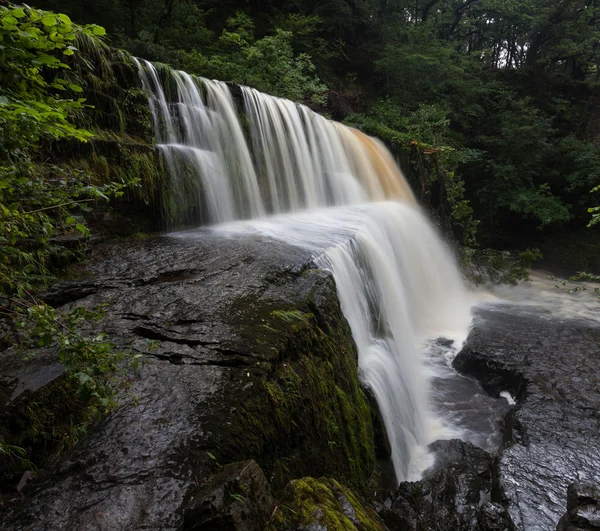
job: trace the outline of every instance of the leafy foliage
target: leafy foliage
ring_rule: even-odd
[[[541,257],[541,252],[537,249],[528,249],[519,253],[512,253],[509,251],[500,251],[492,249],[486,249],[481,251],[471,250],[468,259],[469,266],[467,275],[470,280],[476,284],[496,284],[501,283],[515,285],[522,280],[529,280],[529,270],[533,262]]]
[[[600,206],[595,206],[597,207],[589,207],[588,212],[592,214],[592,218],[587,227],[591,227],[596,224],[600,223]],[[600,191],[600,185],[596,187],[590,192],[596,192]]]
[[[304,101],[319,105],[325,104],[324,92],[326,88],[315,75],[315,68],[309,55],[302,53],[295,55],[292,46],[293,32],[277,29],[274,35],[264,37],[258,40],[254,39],[254,25],[251,19],[246,15],[240,13],[227,21],[227,27],[217,40],[213,54],[207,56],[196,50],[181,53],[180,64],[186,71],[207,77],[216,78],[254,87],[265,92],[298,101]]]
[[[0,155],[4,160],[11,153],[36,144],[42,135],[55,139],[67,137],[73,137],[83,141],[92,137],[89,132],[77,128],[68,120],[69,114],[82,108],[83,99],[59,98],[60,93],[77,94],[84,90],[69,78],[67,65],[64,60],[75,53],[75,41],[79,33],[94,35],[104,35],[104,29],[94,25],[83,27],[73,25],[68,16],[50,13],[24,7],[0,7],[0,40],[3,44],[0,53],[0,80],[2,84],[2,94],[0,98],[0,123],[3,133],[0,139]]]
[[[96,318],[99,314],[79,307],[60,312],[37,299],[35,292],[46,285],[59,267],[81,256],[89,233],[84,214],[94,202],[103,202],[122,193],[123,184],[111,181],[96,186],[87,174],[58,167],[45,162],[43,155],[56,141],[84,143],[94,134],[75,125],[75,118],[85,109],[85,100],[79,96],[83,91],[78,73],[69,66],[70,58],[79,54],[78,46],[98,41],[106,32],[98,25],[80,26],[72,23],[68,16],[22,6],[0,6],[0,314],[2,321],[0,342],[4,348],[13,345],[25,354],[28,348],[49,348],[55,350],[65,370],[65,386],[71,388],[78,402],[72,406],[85,409],[88,417],[107,412],[116,406],[112,376],[124,362],[124,355],[115,352],[111,343],[101,334],[89,335],[83,332],[86,323]],[[22,451],[4,441],[0,441],[0,454],[13,460],[23,458]]]
[[[596,275],[581,271],[569,278],[569,281],[553,277],[549,277],[553,280],[557,281],[556,288],[561,289],[565,289],[570,294],[576,293],[588,290],[588,284],[592,283],[596,284],[600,283],[600,275]],[[596,286],[591,286],[596,297],[600,300],[600,287]],[[569,284],[569,282],[577,282],[577,284]]]
[[[84,173],[68,172],[55,166],[39,163],[41,144],[66,139],[84,143],[94,135],[88,131],[77,127],[70,118],[83,107],[85,100],[73,97],[82,91],[62,57],[74,54],[76,49],[73,44],[81,33],[95,39],[104,34],[104,29],[97,26],[76,26],[65,16],[23,7],[0,7],[0,39],[5,60],[0,66],[0,208],[0,293],[5,296],[33,289],[36,284],[43,283],[50,275],[49,267],[58,260],[65,259],[70,252],[55,242],[56,233],[80,232],[85,236],[89,234],[81,213],[89,209],[86,204],[97,200],[104,201],[122,190],[117,182],[95,187]]]
[[[200,25],[191,30],[197,34],[196,38],[180,35],[180,28],[187,24],[183,18],[173,29],[174,35],[169,31],[148,32],[141,31],[139,37],[131,41],[126,41],[122,44],[135,54],[144,56],[150,59],[167,63],[193,74],[251,86],[274,95],[317,105],[324,105],[326,87],[318,79],[311,57],[306,53],[296,53],[293,48],[295,36],[294,31],[301,35],[311,29],[310,22],[298,17],[285,18],[280,25],[289,29],[275,28],[272,34],[259,39],[255,37],[255,24],[249,16],[239,11],[226,20],[224,27],[217,37]],[[198,14],[197,21],[203,21],[203,12],[188,5],[187,9]],[[173,17],[180,16],[179,10],[174,10]]]

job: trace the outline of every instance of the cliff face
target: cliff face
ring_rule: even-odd
[[[156,147],[153,121],[147,95],[143,92],[137,66],[133,58],[126,52],[103,45],[87,46],[82,41],[78,54],[70,60],[70,68],[83,90],[82,94],[85,98],[85,106],[73,120],[79,126],[92,132],[95,136],[86,143],[75,141],[62,141],[42,146],[40,157],[44,172],[49,166],[64,170],[82,172],[92,184],[118,183],[125,186],[123,196],[112,201],[109,207],[99,203],[87,217],[93,234],[111,236],[123,236],[136,233],[160,230],[164,225],[164,216],[172,206],[167,200],[169,185],[159,152]]]
[[[357,356],[350,329],[340,310],[332,277],[314,267],[306,253],[281,243],[246,237],[227,239],[202,231],[182,237],[163,237],[95,247],[90,264],[80,267],[81,279],[58,284],[47,297],[55,305],[75,302],[86,306],[107,305],[106,315],[99,326],[122,348],[137,351],[146,361],[122,392],[122,406],[61,461],[38,475],[23,503],[7,508],[2,529],[68,528],[73,529],[179,529],[189,504],[213,473],[226,463],[253,458],[260,464],[275,495],[292,479],[308,475],[332,477],[363,492],[372,475],[375,456],[374,413],[358,381]]]

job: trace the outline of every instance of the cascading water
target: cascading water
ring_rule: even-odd
[[[160,73],[156,66],[146,61],[137,60],[143,85],[149,96],[159,145],[171,176],[174,202],[188,202],[190,189],[196,194],[195,208],[203,214],[199,218],[209,223],[256,218],[268,213],[277,213],[333,205],[359,204],[368,201],[395,198],[414,202],[414,196],[383,144],[355,130],[327,120],[306,107],[247,88],[242,87],[250,133],[250,144],[246,140],[230,90],[225,83],[192,77],[188,73],[162,68]]]
[[[416,479],[429,463],[426,446],[443,435],[429,404],[429,378],[423,362],[421,347],[426,338],[444,336],[463,340],[471,320],[469,302],[452,257],[432,226],[415,205],[398,202],[381,202],[357,206],[329,208],[259,220],[223,225],[216,229],[225,232],[255,231],[313,251],[316,265],[333,273],[343,312],[349,322],[359,354],[360,379],[373,391],[382,414],[392,449],[392,456],[396,477],[401,480]]]
[[[452,255],[418,207],[407,183],[384,144],[358,131],[323,118],[306,107],[241,86],[245,115],[242,121],[226,83],[193,78],[184,72],[160,71],[149,62],[139,61],[140,76],[150,99],[159,144],[171,176],[174,202],[188,200],[190,185],[195,195],[194,207],[205,222],[220,223],[214,231],[257,231],[313,251],[316,265],[333,272],[342,308],[350,326],[358,349],[360,378],[373,391],[382,414],[391,445],[397,480],[415,479],[427,467],[426,446],[441,435],[429,401],[429,379],[422,355],[422,345],[429,337],[465,337],[471,320],[470,304]],[[192,177],[192,183],[181,181],[184,174]]]

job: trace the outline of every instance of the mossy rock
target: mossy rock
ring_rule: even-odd
[[[241,300],[238,304],[245,309],[239,314],[261,324],[239,323],[247,338],[248,347],[257,357],[272,359],[256,368],[262,375],[258,383],[245,387],[235,383],[245,380],[246,372],[238,379],[233,377],[229,393],[236,398],[237,405],[227,426],[228,435],[224,438],[222,416],[212,414],[206,420],[208,430],[220,438],[215,445],[220,463],[252,458],[256,460],[265,472],[275,495],[280,494],[291,479],[311,475],[328,474],[362,493],[367,493],[373,475],[375,462],[375,441],[374,424],[377,414],[359,381],[356,349],[349,326],[340,309],[333,279],[319,270],[307,269],[302,275],[320,277],[318,293],[308,294],[307,299],[287,308],[271,306],[267,301]],[[214,407],[223,408],[221,402]]]
[[[374,510],[349,489],[343,486],[337,480],[326,478],[316,479],[309,477],[290,482],[286,488],[285,493],[267,527],[265,531],[288,531],[304,529],[325,529],[329,531],[384,531],[386,527]]]
[[[167,221],[178,217],[178,212],[188,207],[187,203],[180,207],[173,194],[162,159],[155,144],[154,124],[147,94],[143,90],[136,63],[128,53],[111,47],[103,43],[93,45],[85,39],[78,44],[79,52],[68,60],[74,80],[82,87],[86,105],[72,118],[76,125],[93,133],[94,137],[87,142],[71,139],[42,142],[38,160],[38,169],[50,180],[76,178],[92,185],[119,184],[123,186],[123,196],[112,199],[108,211],[112,210],[116,223],[102,223],[108,206],[101,201],[94,205],[88,220],[93,232],[99,228],[102,236],[127,236],[140,231],[153,232],[164,228]]]
[[[373,409],[358,379],[357,354],[351,331],[339,305],[334,279],[328,272],[315,268],[310,252],[278,242],[245,236],[225,238],[213,231],[199,231],[190,238],[157,237],[94,246],[89,264],[75,269],[72,280],[56,285],[46,299],[57,305],[75,301],[87,307],[107,306],[98,330],[110,334],[118,349],[140,352],[148,363],[127,378],[129,388],[121,390],[119,411],[87,434],[85,443],[76,446],[39,475],[16,512],[0,523],[2,530],[41,527],[183,529],[186,508],[202,495],[202,490],[223,464],[254,459],[264,472],[270,492],[279,498],[290,479],[327,476],[365,496],[374,467]],[[227,501],[236,501],[243,515],[246,493],[235,490]],[[61,420],[61,415],[47,416],[50,421]]]
[[[238,531],[263,531],[266,524],[273,512],[274,501],[269,491],[266,479],[262,471],[254,461],[250,460],[242,462],[230,464],[221,468],[211,477],[187,506],[184,513],[184,529]]]

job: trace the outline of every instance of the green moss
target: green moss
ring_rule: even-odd
[[[384,525],[373,509],[365,504],[351,491],[333,479],[321,478],[319,480],[310,477],[292,481],[286,488],[284,496],[267,527],[267,531],[279,531],[287,529],[296,529],[300,526],[320,526],[330,531],[351,531],[360,530],[377,531],[385,529]]]
[[[82,175],[93,184],[121,183],[125,186],[125,195],[110,205],[117,211],[135,212],[135,218],[145,218],[145,221],[119,223],[122,228],[132,226],[136,231],[140,226],[145,230],[163,226],[165,220],[177,218],[186,205],[180,206],[174,195],[160,155],[155,146],[154,124],[147,96],[142,89],[137,66],[131,56],[126,52],[112,48],[101,42],[82,37],[77,44],[79,52],[68,60],[73,81],[83,87],[85,106],[73,119],[77,125],[93,132],[95,138],[85,143],[74,140],[57,142],[44,146],[40,155],[40,166],[48,167],[48,162],[68,173],[76,173],[78,178]],[[101,215],[106,210],[106,204],[95,205]]]
[[[373,421],[374,413],[358,378],[357,354],[349,327],[340,310],[332,280],[326,279],[331,290],[326,310],[309,305],[274,309],[246,298],[239,303],[240,328],[247,339],[248,347],[256,356],[271,359],[259,369],[263,375],[259,384],[245,389],[236,389],[242,404],[231,421],[231,433],[225,443],[219,442],[219,461],[224,462],[250,458],[255,458],[267,475],[275,492],[281,492],[290,479],[307,475],[327,474],[364,493],[373,472],[375,457]],[[237,314],[237,305],[230,312]]]
[[[274,317],[280,319],[288,323],[294,322],[309,323],[313,316],[311,313],[305,313],[295,309],[285,311],[277,310],[270,313]]]

